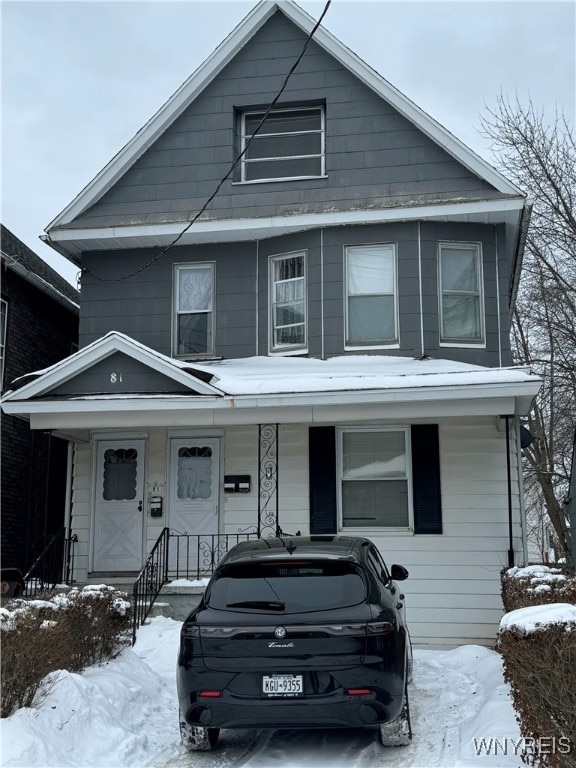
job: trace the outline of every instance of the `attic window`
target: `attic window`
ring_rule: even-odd
[[[246,182],[266,180],[270,181],[291,178],[312,178],[324,175],[324,111],[322,106],[272,110],[258,132],[254,134],[264,115],[264,111],[248,111],[241,114],[241,148],[244,149],[252,138],[242,162],[242,181]]]

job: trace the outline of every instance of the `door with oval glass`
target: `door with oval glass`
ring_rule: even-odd
[[[118,573],[139,571],[142,565],[143,549],[145,440],[126,440],[98,441],[96,451],[96,472],[92,571]]]
[[[170,530],[176,534],[186,534],[193,537],[171,539],[170,550],[170,568],[181,573],[210,568],[214,550],[217,545],[220,476],[219,463],[219,438],[176,438],[171,440],[170,459]]]

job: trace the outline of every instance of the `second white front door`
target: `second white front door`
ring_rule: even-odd
[[[219,438],[176,438],[171,440],[170,453],[170,508],[169,527],[173,533],[209,537],[218,533],[219,494],[220,482],[219,455]],[[171,544],[171,568],[176,566],[176,547]],[[179,568],[184,568],[183,560],[183,539],[178,562]],[[196,567],[196,557],[187,566]]]

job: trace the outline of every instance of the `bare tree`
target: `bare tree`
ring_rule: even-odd
[[[525,451],[527,485],[533,490],[528,499],[545,510],[553,526],[561,553],[570,562],[570,538],[563,502],[567,486],[576,411],[576,144],[573,130],[564,115],[558,113],[549,121],[529,103],[511,102],[501,96],[495,108],[482,120],[483,132],[492,142],[492,150],[503,173],[525,191],[533,201],[532,216],[527,236],[522,277],[513,316],[512,344],[515,361],[529,364],[543,376],[544,385],[528,418],[528,427],[536,439]]]

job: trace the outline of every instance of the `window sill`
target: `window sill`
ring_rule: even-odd
[[[272,183],[309,180],[327,179],[329,175],[321,175],[319,176],[286,177],[284,177],[269,179],[262,179],[247,181],[235,181],[231,182],[231,186],[239,186],[259,184]]]
[[[190,355],[179,355],[173,354],[172,358],[181,362],[216,362],[221,361],[225,358],[222,357],[212,355],[214,354],[189,356]]]
[[[306,346],[305,348],[289,349],[283,350],[277,349],[269,350],[268,355],[272,357],[281,356],[289,356],[308,355],[308,349]]]
[[[366,536],[373,535],[415,536],[413,529],[408,527],[404,528],[388,527],[384,526],[378,527],[347,527],[340,526],[338,532],[343,534],[347,533],[355,535],[362,535]]]
[[[345,344],[344,348],[346,352],[347,351],[357,351],[385,349],[399,349],[400,347],[399,342],[389,342],[391,343],[369,344],[359,344],[355,345]]]
[[[473,341],[449,342],[439,341],[439,347],[454,348],[484,349],[486,348],[486,341],[471,342]]]

